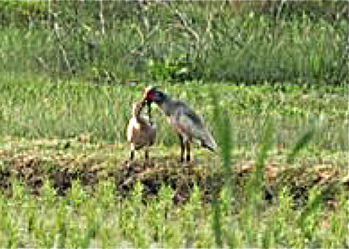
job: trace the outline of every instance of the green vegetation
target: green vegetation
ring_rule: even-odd
[[[137,162],[128,163],[129,147],[124,138],[132,101],[140,98],[142,87],[129,87],[91,86],[74,81],[51,85],[46,78],[8,77],[2,83],[1,142],[2,218],[4,226],[0,231],[1,245],[28,247],[114,247],[119,246],[142,247],[156,246],[165,247],[182,247],[186,245],[205,247],[229,246],[234,247],[342,247],[346,245],[347,197],[347,175],[348,124],[346,88],[324,87],[313,89],[294,87],[279,89],[268,87],[221,86],[218,90],[211,86],[188,86],[183,93],[183,87],[166,87],[166,91],[173,96],[188,101],[202,115],[215,134],[222,149],[222,155],[213,155],[202,149],[194,149],[195,161],[189,165],[178,164],[179,146],[176,137],[156,107],[153,113],[159,128],[159,141],[151,150],[151,162],[144,162],[142,152],[136,154]],[[210,93],[215,90],[213,101]]]
[[[77,247],[81,248],[94,247],[162,247],[171,248],[194,247],[271,248],[280,247],[309,248],[347,248],[348,220],[348,84],[348,4],[340,1],[313,1],[309,2],[267,1],[149,2],[89,1],[1,1],[0,6],[0,125],[0,247]],[[204,117],[220,148],[217,154],[194,146],[194,162],[180,164],[178,139],[158,109],[153,107],[153,114],[159,131],[157,143],[150,150],[150,161],[143,161],[143,151],[137,152],[135,162],[128,161],[130,151],[125,135],[133,101],[140,100],[144,85],[159,85],[171,96],[185,101]]]
[[[18,136],[28,138],[70,138],[77,137],[82,134],[89,135],[95,142],[126,142],[125,132],[127,124],[131,114],[131,106],[134,101],[141,98],[142,87],[131,87],[93,86],[75,81],[66,81],[62,83],[54,84],[49,79],[27,75],[20,77],[4,73],[0,87],[2,94],[0,101],[2,107],[0,118],[2,126],[0,134],[10,136]],[[223,111],[232,117],[231,125],[235,138],[233,142],[241,145],[259,142],[265,117],[270,114],[275,120],[276,134],[274,142],[285,143],[291,145],[311,120],[314,114],[317,118],[318,130],[311,143],[330,148],[344,150],[348,150],[348,130],[347,87],[331,87],[329,91],[326,87],[311,89],[293,86],[278,89],[270,86],[247,87],[241,86],[221,86],[217,92],[218,110],[214,113],[214,106],[211,102],[210,92],[216,86],[203,86],[194,85],[186,87],[184,92],[182,86],[173,87],[167,87],[166,91],[173,97],[187,101],[198,113],[204,116],[206,121],[213,131],[217,131],[219,124],[214,120],[218,113]],[[153,108],[159,130],[159,137],[158,142],[172,145],[178,142],[165,120],[157,108]],[[208,104],[202,105],[203,101]]]
[[[73,77],[99,84],[121,84],[133,81],[139,82],[150,81],[178,83],[190,81],[221,82],[237,84],[273,84],[344,85],[349,76],[347,64],[348,44],[348,5],[343,1],[312,1],[299,3],[290,1],[260,1],[252,2],[218,1],[189,3],[178,1],[173,1],[168,3],[155,1],[142,2],[96,1],[38,1],[34,2],[22,1],[2,1],[0,4],[1,24],[0,45],[1,49],[0,66],[4,71],[23,72],[34,72],[56,78]]]
[[[124,161],[129,152],[127,145],[112,145],[71,140],[69,148],[65,146],[66,140],[12,140],[3,141],[1,153],[1,209],[0,246],[5,247],[112,247],[120,246],[139,247],[177,247],[191,246],[208,248],[220,245],[234,247],[260,247],[269,248],[280,247],[341,248],[346,245],[348,212],[347,203],[347,183],[342,181],[347,172],[347,151],[337,152],[304,148],[291,165],[287,163],[288,151],[262,145],[256,155],[248,149],[232,150],[232,161],[227,165],[232,175],[224,191],[221,187],[222,177],[221,158],[206,151],[195,149],[196,161],[192,167],[178,164],[178,147],[166,147],[159,145],[152,149],[152,160],[148,164],[139,158],[136,162],[130,164]],[[255,178],[253,171],[255,166],[262,171],[262,178]],[[220,230],[220,241],[215,237]],[[210,204],[215,197],[215,205]]]

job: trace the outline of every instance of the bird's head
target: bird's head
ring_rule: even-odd
[[[166,98],[166,96],[163,92],[159,90],[157,86],[149,86],[145,88],[143,94],[143,99],[145,100],[149,103],[154,102],[159,103],[163,102]]]

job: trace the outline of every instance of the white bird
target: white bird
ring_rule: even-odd
[[[157,87],[149,86],[144,91],[143,95],[143,99],[149,102],[149,103],[154,102],[160,107],[165,115],[168,122],[175,130],[179,137],[181,146],[181,155],[180,159],[182,163],[184,160],[184,156],[186,156],[186,161],[190,161],[190,145],[193,141],[193,139],[197,139],[201,142],[201,146],[213,151],[217,150],[217,145],[213,137],[210,132],[206,128],[202,119],[189,107],[183,102],[178,100],[173,100],[168,96],[164,93],[157,89]]]
[[[145,159],[149,159],[149,147],[155,143],[156,137],[156,133],[157,133],[155,124],[152,124],[147,117],[141,115],[142,110],[146,103],[146,100],[133,104],[132,117],[129,122],[127,132],[127,138],[130,143],[130,147],[131,151],[130,160],[133,160],[135,155],[135,151],[145,147]]]

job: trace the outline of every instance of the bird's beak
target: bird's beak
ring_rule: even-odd
[[[150,122],[152,121],[151,114],[151,101],[146,101],[147,106],[148,110],[147,109],[148,113]]]

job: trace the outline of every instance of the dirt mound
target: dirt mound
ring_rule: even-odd
[[[178,200],[187,198],[191,190],[195,184],[199,185],[207,194],[207,200],[211,199],[210,195],[217,184],[221,184],[222,174],[216,173],[209,176],[203,170],[195,169],[194,164],[181,164],[170,158],[166,158],[161,160],[143,161],[126,161],[118,162],[115,167],[106,169],[102,167],[94,160],[90,160],[83,163],[73,159],[52,158],[50,159],[41,158],[37,156],[27,154],[13,155],[7,154],[6,156],[2,155],[2,159],[4,167],[0,170],[1,190],[11,195],[11,186],[12,179],[18,179],[24,182],[29,188],[32,194],[39,194],[40,190],[46,179],[49,179],[52,185],[56,190],[58,195],[64,196],[71,187],[72,182],[79,179],[82,186],[93,189],[100,180],[113,180],[120,196],[126,197],[130,190],[132,190],[135,183],[139,180],[144,186],[145,195],[149,198],[155,197],[163,184],[170,186],[175,190]]]
[[[144,185],[144,197],[149,198],[155,198],[162,185],[170,186],[175,192],[174,201],[179,202],[188,200],[192,189],[196,184],[202,190],[204,201],[211,202],[214,194],[221,190],[223,175],[221,168],[209,169],[204,165],[196,163],[180,163],[170,156],[146,161],[141,160],[108,162],[109,168],[102,158],[98,158],[82,156],[78,157],[69,157],[65,155],[59,155],[47,157],[33,153],[12,153],[8,151],[0,151],[0,157],[3,163],[0,172],[0,189],[11,196],[11,185],[13,179],[20,179],[28,186],[32,194],[38,195],[43,184],[46,179],[50,180],[58,195],[64,196],[71,187],[72,182],[79,179],[82,186],[92,192],[96,185],[102,180],[112,180],[115,184],[115,188],[119,196],[125,198],[138,180]],[[267,162],[264,174],[265,186],[265,198],[272,201],[281,188],[287,185],[298,204],[304,204],[308,197],[308,190],[315,185],[324,186],[325,198],[331,199],[342,185],[349,185],[346,181],[341,182],[337,168],[333,165],[305,165],[297,167],[284,166],[277,162]],[[244,198],[246,185],[255,169],[253,161],[242,161],[239,163],[232,165],[234,172],[232,179],[235,188],[234,193],[236,199]]]

